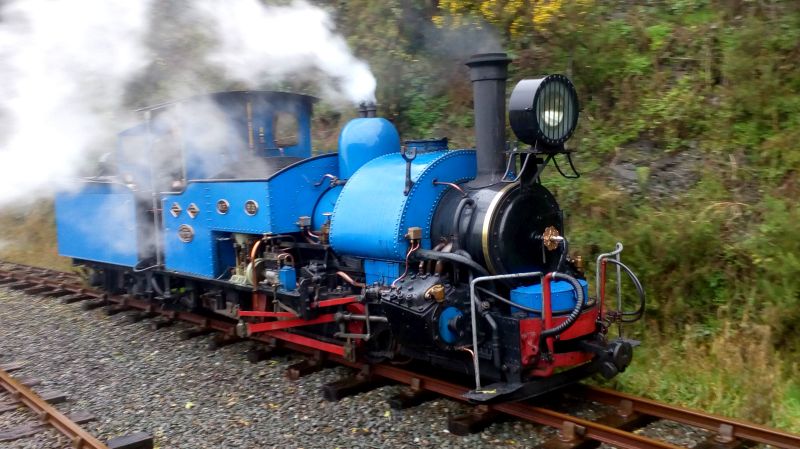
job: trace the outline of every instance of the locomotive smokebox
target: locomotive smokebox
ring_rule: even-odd
[[[477,179],[481,182],[501,180],[505,173],[505,162],[503,152],[505,148],[505,94],[506,82],[508,74],[507,67],[511,60],[505,53],[486,53],[473,55],[466,63],[470,70],[470,76],[473,88],[477,166]]]

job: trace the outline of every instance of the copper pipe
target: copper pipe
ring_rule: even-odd
[[[444,262],[441,260],[437,260],[435,266],[435,274],[440,275],[443,270],[444,266]],[[453,246],[453,242],[448,242],[441,250],[441,252],[443,252],[447,253],[451,252]]]
[[[287,262],[293,266],[294,266],[294,260],[292,255],[288,253],[282,253],[277,256],[277,261],[280,262],[285,259],[289,261]]]
[[[337,275],[347,282],[347,283],[356,287],[362,288],[366,288],[366,284],[364,283],[360,283],[355,281],[346,273],[342,271],[337,271],[336,274]]]
[[[420,274],[424,274],[426,271],[431,273],[432,269],[433,261],[427,260],[421,260],[419,266],[419,270]],[[440,251],[447,243],[447,241],[442,241],[436,245],[433,249],[433,251]],[[425,266],[427,263],[427,271]]]
[[[257,279],[258,278],[256,269],[255,264],[255,256],[263,240],[257,240],[253,246],[250,253],[250,262],[252,265],[252,277],[251,281],[255,290],[258,284]]]
[[[416,251],[420,247],[420,243],[415,243],[410,249],[407,253],[405,260],[405,269],[402,275],[393,281],[391,285],[392,289],[396,283],[402,280],[407,276],[409,267],[409,259],[412,253]]]
[[[434,180],[433,183],[435,185],[445,185],[450,187],[458,191],[464,196],[466,197],[467,195],[463,189],[458,185],[454,183],[448,182],[443,182]]]

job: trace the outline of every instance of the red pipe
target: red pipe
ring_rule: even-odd
[[[542,310],[544,318],[544,326],[543,331],[553,327],[551,300],[551,280],[554,273],[549,273],[542,279],[542,287],[543,301]],[[546,341],[548,349],[553,354],[554,346],[554,337],[547,337]]]

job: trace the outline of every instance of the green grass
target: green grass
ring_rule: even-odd
[[[800,432],[800,389],[797,365],[789,366],[770,346],[769,326],[745,325],[738,326],[725,322],[721,331],[710,335],[691,329],[687,329],[687,337],[679,340],[648,335],[636,350],[632,365],[611,383],[614,388],[673,404],[680,405],[752,422],[775,426],[793,432]]]
[[[71,270],[71,265],[69,259],[59,256],[58,253],[52,202],[45,201],[29,208],[0,211],[0,260],[45,267],[65,271]]]

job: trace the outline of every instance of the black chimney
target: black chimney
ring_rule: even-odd
[[[504,158],[505,144],[505,91],[507,76],[507,67],[511,60],[505,53],[487,53],[473,55],[465,64],[470,67],[470,76],[473,87],[476,146],[478,178],[484,181],[497,181],[505,175],[505,162]]]

